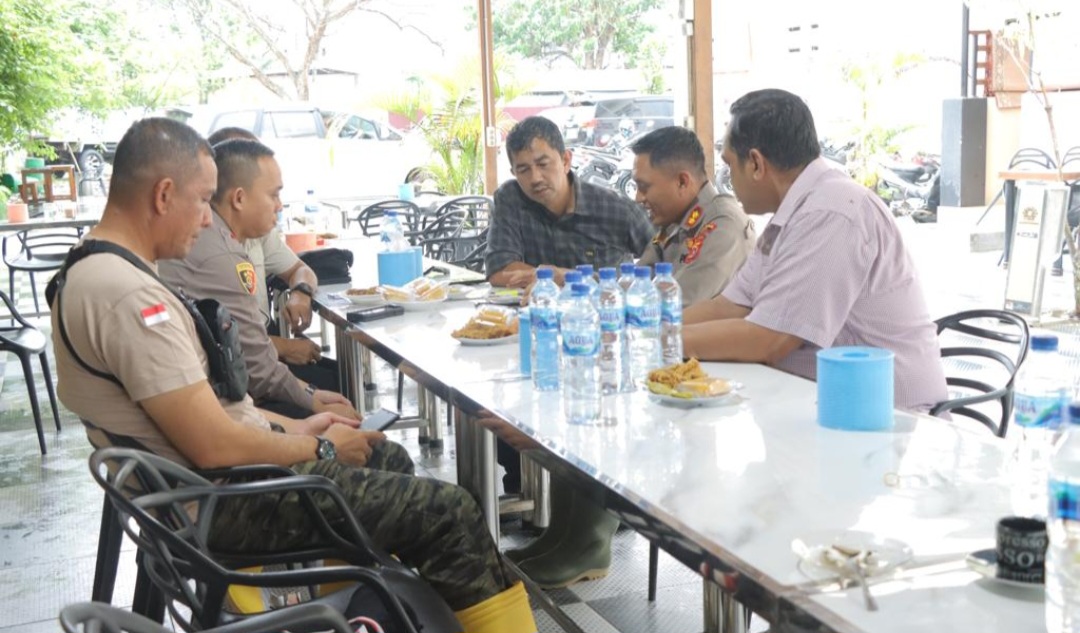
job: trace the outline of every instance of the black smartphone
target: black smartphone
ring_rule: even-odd
[[[357,323],[368,322],[395,316],[399,316],[404,314],[404,309],[401,305],[395,304],[383,304],[385,305],[371,307],[347,312],[347,320],[352,323]]]
[[[360,429],[370,431],[383,431],[395,423],[400,417],[400,413],[386,409],[382,409],[365,415],[361,423]]]

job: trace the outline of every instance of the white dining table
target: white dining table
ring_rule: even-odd
[[[681,562],[702,574],[706,593],[705,630],[738,631],[746,625],[731,601],[738,601],[771,622],[774,631],[863,631],[870,633],[929,630],[1011,632],[1045,630],[1041,588],[1016,588],[985,578],[965,566],[967,553],[993,547],[996,520],[1009,514],[1005,442],[987,433],[967,430],[940,419],[897,411],[892,432],[837,431],[819,426],[816,419],[816,383],[756,364],[703,363],[709,374],[737,381],[742,387],[720,407],[688,409],[659,404],[644,392],[605,397],[606,426],[568,425],[557,393],[538,393],[520,373],[517,346],[465,347],[449,336],[476,310],[470,302],[447,302],[431,310],[350,327],[343,315],[349,307],[328,301],[321,311],[341,328],[338,335],[385,358],[455,408],[459,482],[478,498],[497,539],[498,531],[493,432],[519,446],[555,476],[566,477]],[[815,545],[852,532],[875,543],[906,545],[912,555],[896,570],[870,579],[879,610],[867,611],[859,589],[799,557],[796,543]]]

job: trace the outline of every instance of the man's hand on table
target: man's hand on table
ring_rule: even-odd
[[[304,332],[310,326],[312,318],[312,312],[311,297],[303,292],[298,292],[294,291],[289,293],[289,297],[283,309],[286,320],[293,334],[298,335]]]

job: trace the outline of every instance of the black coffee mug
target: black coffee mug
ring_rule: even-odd
[[[1045,557],[1048,541],[1045,522],[1039,519],[1020,517],[1005,517],[997,523],[996,542],[997,567],[996,576],[1001,579],[1034,584],[1043,584],[1045,577]]]

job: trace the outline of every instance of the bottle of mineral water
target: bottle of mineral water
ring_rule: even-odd
[[[632,381],[630,380],[625,322],[625,303],[624,292],[616,280],[616,272],[614,268],[601,268],[599,272],[600,279],[598,295],[598,300],[601,335],[601,345],[599,361],[602,393],[606,395],[628,390],[632,390]]]
[[[671,262],[660,262],[655,265],[656,276],[653,281],[659,295],[661,311],[660,339],[662,363],[665,367],[683,362],[682,331],[682,294],[678,283],[672,275],[673,268]]]
[[[561,323],[562,316],[572,302],[572,286],[577,283],[581,283],[581,273],[575,270],[571,270],[566,272],[564,276],[564,282],[558,297],[558,315]]]
[[[1047,509],[1047,468],[1053,443],[1065,419],[1070,387],[1067,368],[1058,354],[1058,338],[1053,335],[1033,335],[1030,344],[1030,352],[1015,380],[1013,422],[1008,434],[1011,444],[1011,470],[1012,478],[1011,497],[1013,513],[1019,516],[1045,517]]]
[[[581,282],[588,286],[590,299],[593,301],[594,307],[597,307],[598,291],[599,286],[597,281],[593,278],[594,273],[594,269],[592,265],[586,264],[576,266],[576,270],[581,273]]]
[[[599,421],[601,392],[598,360],[600,345],[600,328],[599,317],[590,297],[589,287],[583,283],[574,283],[572,287],[573,297],[569,307],[562,316],[560,326],[562,338],[562,373],[564,380],[563,392],[564,410],[567,421],[572,424],[595,424]]]
[[[645,388],[648,373],[661,366],[660,343],[660,298],[650,279],[651,269],[647,266],[638,266],[635,270],[635,280],[625,294],[626,312],[626,325],[630,355],[630,371],[632,380],[637,388]]]
[[[1080,402],[1073,402],[1068,408],[1068,425],[1063,432],[1050,461],[1048,493],[1049,499],[1047,529],[1049,543],[1045,561],[1045,614],[1048,633],[1080,633]]]
[[[632,262],[625,262],[620,264],[619,271],[618,283],[625,293],[633,282],[635,273],[636,265]]]
[[[541,391],[557,391],[559,387],[559,331],[558,300],[559,290],[553,280],[553,270],[548,268],[537,269],[537,281],[530,295],[529,312],[531,321],[532,349],[532,374],[535,389]]]

